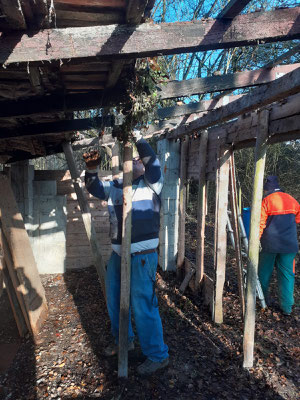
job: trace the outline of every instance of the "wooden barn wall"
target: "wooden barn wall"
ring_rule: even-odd
[[[253,112],[241,116],[234,121],[209,129],[208,140],[208,147],[207,166],[206,171],[208,180],[215,180],[216,169],[217,165],[217,151],[218,147],[227,144],[234,144],[235,148],[251,147],[255,146],[257,130],[257,113]],[[270,109],[269,131],[270,137],[270,144],[280,142],[299,139],[300,135],[300,94],[296,94],[279,103],[274,104]],[[188,159],[188,179],[192,178],[198,180],[199,160],[199,147],[200,139],[191,139],[189,148]]]
[[[67,198],[67,217],[66,240],[66,261],[65,266],[66,270],[87,267],[93,264],[93,258],[87,236],[85,230],[76,196],[71,180],[69,171],[61,171],[35,170],[35,181],[39,181],[43,180],[47,181],[56,180],[57,184],[57,195],[65,195]],[[111,252],[111,247],[109,235],[109,222],[107,206],[107,202],[98,199],[93,197],[85,190],[88,200],[89,206],[91,210],[93,220],[101,248],[104,261],[107,262]],[[99,175],[101,179],[111,179],[111,171],[100,171]],[[84,180],[84,172],[81,179]]]

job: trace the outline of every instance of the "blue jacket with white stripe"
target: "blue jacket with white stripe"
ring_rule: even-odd
[[[159,161],[155,153],[149,144],[144,139],[140,139],[136,145],[140,157],[145,167],[145,174],[134,180],[132,189],[133,193],[132,202],[132,224],[131,253],[134,253],[150,249],[158,247],[159,237],[160,209],[160,200],[159,196],[163,185],[163,179]],[[97,172],[93,173],[86,171],[85,178],[86,187],[90,194],[100,199],[108,201],[108,207],[110,222],[110,232],[113,251],[121,255],[122,230],[123,190],[123,184],[122,180],[106,181],[101,181],[98,177]]]

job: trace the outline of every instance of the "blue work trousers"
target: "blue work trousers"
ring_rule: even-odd
[[[139,340],[143,354],[149,359],[156,362],[160,362],[168,357],[168,347],[164,342],[162,325],[158,307],[158,303],[155,291],[155,281],[158,258],[157,252],[141,255],[131,255],[131,282],[130,305],[130,313],[132,309]],[[111,322],[112,333],[115,339],[118,344],[119,326],[120,294],[120,283],[121,257],[113,251],[107,266],[106,283],[106,291],[108,312]],[[129,342],[134,340],[134,335],[131,322],[131,317],[129,317],[129,323],[128,334]]]

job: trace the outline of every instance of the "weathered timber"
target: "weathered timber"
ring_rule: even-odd
[[[252,0],[230,0],[223,10],[218,14],[217,19],[232,19],[238,15],[248,4]]]
[[[124,146],[124,156],[123,179],[123,204],[122,227],[122,239],[121,262],[121,278],[120,301],[119,328],[119,341],[118,364],[118,377],[128,377],[128,330],[129,318],[130,296],[131,255],[131,238],[132,206],[132,157],[133,151],[131,143],[127,142]]]
[[[213,315],[212,317],[214,322],[220,324],[223,322],[223,291],[225,279],[226,260],[227,240],[226,224],[227,220],[228,195],[229,173],[229,159],[230,151],[225,147],[219,148],[218,157],[218,166],[216,180],[216,200],[215,223],[214,246],[214,264],[215,276],[214,299]]]
[[[178,212],[179,210],[178,231],[178,243],[177,266],[177,274],[180,273],[184,262],[185,254],[185,224],[186,202],[186,195],[187,187],[186,189],[187,179],[187,159],[189,144],[189,139],[187,138],[181,142],[180,163],[180,175],[179,198],[179,207]]]
[[[72,147],[69,142],[63,142],[63,148],[66,158],[72,179],[77,198],[80,208],[84,225],[86,232],[91,248],[94,260],[95,265],[99,278],[104,296],[105,298],[105,273],[106,275],[105,267],[101,253],[101,251],[97,237],[95,228],[93,223],[89,206],[85,193],[83,189],[83,185],[78,171],[75,162]]]
[[[187,23],[151,24],[147,23],[136,26],[115,25],[57,29],[48,30],[36,32],[1,34],[0,39],[0,63],[3,64],[50,61],[60,59],[101,58],[117,59],[132,58],[209,50],[249,45],[257,45],[261,41],[268,42],[292,40],[300,37],[300,26],[297,22],[300,14],[300,7],[296,7],[266,12],[248,14],[237,16],[233,21],[208,19],[203,21]]]
[[[229,192],[231,211],[233,230],[235,249],[236,260],[237,276],[239,293],[241,305],[242,315],[244,318],[245,310],[245,303],[243,275],[243,266],[241,248],[241,240],[239,232],[238,214],[239,214],[237,198],[236,176],[235,169],[234,154],[232,150],[231,151],[229,162]]]
[[[204,244],[205,234],[205,227],[206,205],[207,192],[206,177],[207,152],[208,136],[208,132],[209,131],[205,130],[201,132],[199,151],[198,155],[199,159],[198,182],[197,213],[197,238],[196,261],[196,269],[195,290],[199,289],[203,279],[204,271],[204,256],[205,248]]]
[[[256,291],[257,275],[259,255],[259,245],[260,241],[259,232],[259,228],[261,213],[261,206],[263,191],[263,183],[268,137],[269,115],[269,110],[262,110],[259,114],[259,121],[255,154],[255,167],[253,191],[251,207],[251,217],[249,241],[249,247],[247,269],[246,305],[243,345],[244,359],[243,364],[244,368],[249,368],[253,367],[253,357],[254,346],[255,324],[256,300]]]
[[[112,126],[112,119],[110,115],[106,117],[101,117],[82,119],[63,120],[54,122],[23,125],[19,127],[15,130],[7,129],[1,129],[0,141],[6,139],[27,137],[44,135],[49,134],[57,134],[65,132],[78,131],[91,129],[99,127]]]
[[[64,112],[86,110],[94,108],[119,104],[124,101],[125,95],[121,88],[118,92],[113,90],[99,91],[92,91],[88,93],[74,94],[65,95],[61,93],[54,94],[22,100],[12,100],[0,102],[0,117],[10,117],[35,114],[43,113]]]
[[[20,306],[16,293],[15,289],[9,274],[8,269],[6,265],[4,257],[0,256],[0,274],[3,273],[3,278],[7,292],[9,300],[13,313],[18,330],[20,337],[24,337],[28,331],[27,325]],[[0,235],[1,237],[1,232]],[[0,296],[1,298],[1,293]]]
[[[222,106],[227,104],[243,96],[244,95],[233,95],[231,96],[227,96],[220,99],[204,100],[199,102],[180,105],[181,106],[173,106],[162,108],[157,110],[157,115],[158,119],[165,119],[177,117],[190,114],[195,113],[205,112]]]
[[[134,25],[139,24],[144,13],[148,2],[148,0],[129,0],[128,3],[126,13],[126,20],[128,24],[130,24]]]
[[[126,6],[126,0],[55,0],[55,4],[59,4],[77,6],[82,6],[82,7],[86,6],[96,8],[120,8],[124,9]]]
[[[10,28],[15,30],[22,29],[26,29],[26,24],[24,16],[21,5],[20,0],[1,0],[0,7],[2,12],[6,18],[7,23],[9,24]]]
[[[256,70],[239,72],[231,74],[201,78],[191,79],[183,81],[172,81],[163,86],[160,86],[160,91],[158,93],[161,99],[174,98],[178,97],[191,96],[197,94],[202,94],[225,90],[234,90],[240,88],[256,86],[274,81],[278,77],[299,68],[300,64],[299,62],[298,64],[284,65],[271,68],[264,68]]]
[[[169,131],[165,136],[169,139],[175,139],[191,133],[195,130],[201,129],[205,129],[211,126],[227,121],[245,113],[283,99],[300,91],[300,68],[297,69],[270,83],[254,89],[252,93],[237,100],[227,105],[212,111],[209,113],[193,121],[188,124]]]
[[[6,261],[8,249],[10,251],[12,260],[14,273],[17,277],[19,284],[16,290],[20,292],[23,300],[30,325],[29,329],[31,330],[34,336],[38,334],[41,327],[46,318],[48,309],[44,289],[42,285],[34,257],[27,232],[26,231],[22,217],[18,210],[17,204],[8,178],[4,175],[0,175],[0,183],[2,194],[0,197],[0,214],[2,230],[7,242],[6,250],[4,244],[4,254]]]

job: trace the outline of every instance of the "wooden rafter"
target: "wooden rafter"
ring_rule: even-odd
[[[10,28],[14,30],[23,30],[27,27],[22,9],[20,0],[1,0],[0,3],[0,8],[5,16]]]
[[[238,15],[248,4],[252,0],[230,0],[229,2],[219,14],[217,17],[219,19],[232,19]]]
[[[100,117],[89,119],[90,118],[82,119],[77,119],[63,120],[54,122],[31,124],[27,125],[23,125],[15,129],[1,129],[0,141],[7,139],[28,137],[44,135],[66,133],[66,132],[79,131],[102,127],[108,126],[112,126],[112,120],[110,116],[104,117],[105,118]]]
[[[128,3],[126,13],[126,20],[128,24],[136,25],[140,23],[146,7],[149,0],[129,0]],[[112,63],[111,70],[107,82],[106,87],[109,88],[114,86],[118,80],[125,64],[125,60],[120,60]]]
[[[208,114],[201,117],[187,124],[174,129],[167,133],[167,138],[175,139],[191,133],[195,130],[204,129],[209,127],[232,119],[246,112],[248,112],[280,100],[297,93],[300,91],[300,68],[299,68],[270,83],[254,89],[252,93],[237,100],[227,105],[212,111]]]
[[[272,68],[266,68],[250,71],[239,72],[231,74],[201,78],[191,79],[184,81],[173,81],[168,83],[164,86],[160,86],[161,92],[159,92],[160,98],[163,99],[181,97],[214,92],[225,90],[234,90],[240,88],[255,86],[261,85],[272,81],[277,78],[279,74],[285,74],[294,70],[300,66],[300,63],[296,64],[279,66]]]
[[[42,113],[47,113],[86,110],[93,108],[102,107],[111,105],[120,104],[125,95],[121,88],[118,92],[114,91],[95,91],[87,93],[64,95],[61,93],[52,94],[45,96],[40,96],[29,99],[13,101],[12,100],[0,102],[0,117],[10,117],[30,115]]]
[[[10,64],[20,62],[35,62],[50,61],[60,59],[100,58],[121,59],[199,51],[250,45],[258,45],[261,40],[265,43],[295,39],[300,37],[300,26],[297,22],[300,15],[300,7],[281,9],[273,11],[241,15],[229,22],[221,20],[209,20],[187,23],[151,24],[142,24],[138,26],[127,26],[115,25],[45,30],[34,34],[30,32],[26,34],[14,33],[0,36],[0,63]]]

